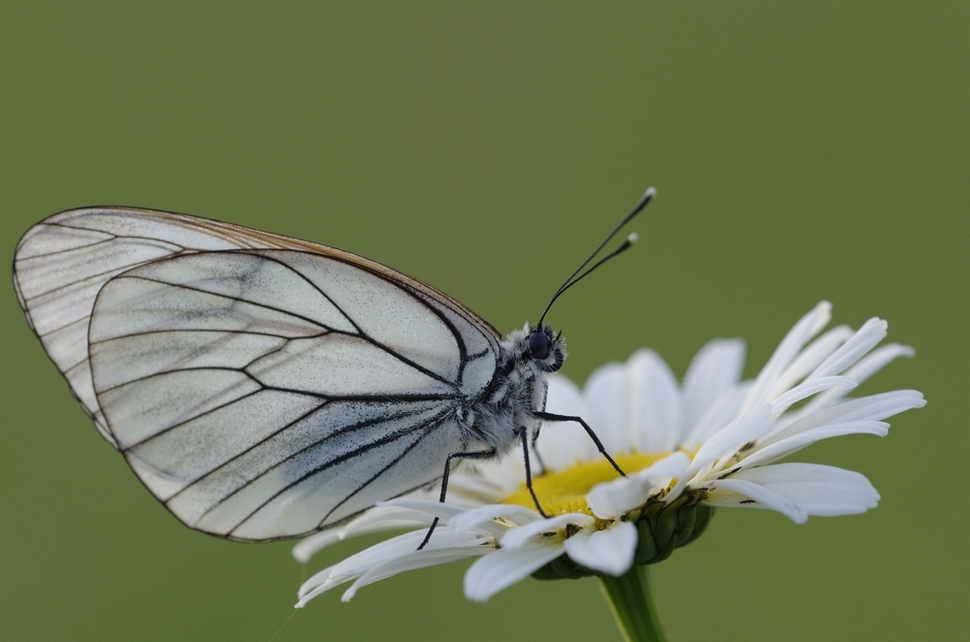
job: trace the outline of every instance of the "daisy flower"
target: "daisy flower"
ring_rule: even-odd
[[[298,607],[333,587],[351,582],[342,599],[349,600],[359,588],[403,571],[475,557],[464,578],[464,593],[471,600],[482,601],[531,574],[544,579],[598,574],[610,594],[638,581],[630,568],[660,561],[701,534],[716,507],[770,508],[801,524],[811,516],[859,514],[877,506],[879,494],[862,474],[832,466],[778,461],[822,439],[860,433],[884,436],[888,431],[887,417],[926,404],[920,392],[908,389],[850,399],[849,392],[898,356],[912,356],[912,349],[895,343],[876,348],[887,334],[887,322],[874,317],[856,331],[841,325],[822,333],[831,318],[831,304],[823,302],[797,322],[753,381],[741,381],[745,349],[741,340],[715,340],[705,345],[692,361],[681,384],[657,353],[643,348],[622,364],[612,363],[595,370],[582,390],[563,376],[549,375],[547,409],[557,414],[584,417],[627,476],[620,477],[579,426],[558,423],[543,428],[534,448],[533,486],[541,512],[527,490],[521,453],[496,461],[458,469],[450,476],[447,503],[439,503],[430,490],[382,503],[340,527],[314,535],[296,545],[293,556],[304,562],[326,545],[351,536],[383,530],[411,529],[355,554],[309,578],[300,589]],[[417,550],[435,517],[440,520],[426,547]]]

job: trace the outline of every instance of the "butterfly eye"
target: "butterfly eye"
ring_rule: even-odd
[[[545,359],[549,355],[550,341],[545,332],[537,331],[530,334],[529,339],[529,346],[531,355],[534,359],[541,360]]]

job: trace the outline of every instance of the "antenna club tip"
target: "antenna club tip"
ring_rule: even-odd
[[[627,236],[626,243],[629,245],[633,245],[639,241],[639,236],[636,232],[632,232]]]
[[[651,186],[652,187],[648,188],[639,201],[633,213],[635,213],[642,209],[650,202],[657,192],[656,188]]]

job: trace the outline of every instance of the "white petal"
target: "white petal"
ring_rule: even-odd
[[[769,416],[770,406],[764,405],[755,409],[727,426],[704,443],[695,455],[684,476],[671,491],[669,497],[676,497],[686,484],[693,476],[720,461],[733,457],[742,446],[767,434],[773,428]]]
[[[915,354],[914,348],[894,343],[876,349],[861,359],[844,373],[858,383],[862,383],[896,358],[903,356],[912,358]]]
[[[844,375],[854,380],[857,384],[861,384],[893,360],[902,356],[913,357],[915,353],[911,347],[893,343],[883,346],[873,351],[861,359],[853,366],[845,371]],[[803,414],[808,414],[822,407],[831,405],[846,395],[849,390],[837,388],[821,394],[807,403],[798,411]]]
[[[357,566],[348,563],[350,559],[317,573],[302,585],[298,593],[299,600],[296,607],[300,608],[317,596],[343,583],[354,580],[354,584],[343,594],[342,601],[349,601],[359,588],[405,571],[483,555],[494,549],[494,542],[489,538],[478,537],[469,533],[441,533],[441,538],[436,530],[436,535],[428,546],[421,550],[416,550],[412,547],[409,552],[400,555],[390,554],[374,555],[370,549],[361,553],[371,553],[354,558],[361,563]]]
[[[702,348],[692,360],[684,377],[683,390],[684,407],[683,411],[682,424],[685,429],[693,431],[699,420],[722,395],[731,390],[739,383],[745,359],[745,343],[739,339],[724,340],[720,339],[711,341]]]
[[[795,412],[792,417],[783,416],[776,422],[777,428],[770,438],[772,441],[819,426],[852,421],[880,421],[909,409],[919,408],[925,405],[925,400],[920,392],[913,390],[899,390],[844,401],[828,407],[817,409],[809,413]]]
[[[472,463],[457,467],[449,481],[449,503],[453,502],[459,505],[475,506],[499,501],[519,488],[525,478],[523,459],[520,450],[514,449],[515,455],[510,455],[496,459]]]
[[[587,504],[596,516],[605,519],[617,519],[631,510],[643,506],[647,499],[667,486],[673,478],[683,478],[691,459],[685,452],[677,452],[658,461],[648,468],[618,480],[596,484],[586,496]]]
[[[480,537],[475,538],[466,533],[464,542],[455,541],[445,546],[431,547],[430,542],[428,547],[393,559],[384,564],[375,567],[359,577],[343,595],[341,599],[346,602],[353,598],[359,588],[403,572],[480,556],[495,551],[492,540]],[[432,540],[438,537],[436,533]]]
[[[623,365],[616,363],[610,363],[595,370],[588,379],[584,388],[590,407],[590,413],[587,420],[608,452],[615,454],[629,452],[631,445],[629,441],[627,427],[627,410],[629,402],[626,384],[626,375]]]
[[[378,507],[390,507],[412,511],[415,513],[424,514],[432,518],[437,517],[446,522],[454,517],[464,513],[465,508],[445,502],[409,496],[403,496],[383,502],[377,504]]]
[[[413,531],[382,541],[355,554],[343,560],[331,568],[330,574],[331,580],[346,577],[356,577],[368,571],[374,567],[385,563],[397,557],[408,554],[416,550],[426,535],[427,531],[423,530]],[[435,536],[431,539],[438,545],[441,541],[436,530]]]
[[[503,549],[527,548],[532,541],[559,539],[558,533],[570,524],[581,528],[590,527],[596,522],[590,515],[576,513],[565,514],[542,519],[520,526],[511,529],[501,538],[500,543]],[[556,533],[557,537],[547,537],[545,533]]]
[[[302,608],[311,600],[334,587],[352,580],[352,576],[332,581],[325,575],[329,569],[327,569],[317,574],[301,586],[298,601],[294,606],[296,608]],[[315,586],[310,587],[311,581],[319,580]]]
[[[879,494],[864,475],[841,468],[817,464],[795,463],[785,463],[740,472],[737,476],[770,488],[803,507],[811,515],[839,515],[860,513],[877,505]]]
[[[303,582],[298,591],[298,597],[302,599],[319,588],[329,583],[330,577],[333,567],[332,566],[318,572]],[[298,604],[298,608],[302,606],[302,604]],[[319,594],[320,591],[314,594]]]
[[[792,362],[783,370],[765,397],[770,400],[796,384],[811,373],[840,346],[853,335],[853,330],[847,326],[843,325],[829,330],[818,337],[802,350]]]
[[[604,530],[583,530],[566,539],[563,546],[566,552],[573,561],[591,570],[619,576],[627,572],[632,565],[638,538],[637,528],[630,522],[619,522]]]
[[[772,509],[785,515],[794,522],[800,524],[807,521],[808,516],[805,511],[781,495],[758,484],[740,479],[729,478],[713,482],[709,485],[710,491],[703,503],[712,506],[735,506]]]
[[[291,553],[295,560],[301,563],[306,563],[319,551],[343,539],[340,529],[333,529],[320,532],[305,538],[293,546]]]
[[[786,504],[798,507],[798,511],[803,515],[832,516],[862,513],[878,504],[879,494],[862,474],[835,467],[815,464],[787,463],[746,470],[734,474],[731,478],[714,482],[712,486],[728,488],[744,494],[788,515],[796,522],[803,522],[776,506]],[[760,491],[751,492],[753,487],[757,487]],[[712,492],[709,498],[715,496],[717,492]],[[759,507],[756,503],[749,506]]]
[[[679,444],[681,435],[681,411],[682,403],[680,390],[677,380],[667,364],[655,351],[641,348],[631,356],[625,366],[628,405],[626,418],[628,442],[641,452],[665,452],[673,450]]]
[[[821,440],[851,434],[870,434],[881,437],[885,436],[888,432],[889,425],[883,422],[869,421],[856,421],[836,424],[814,428],[780,440],[765,446],[761,446],[741,461],[741,468],[748,469],[766,464],[784,457]]]
[[[423,539],[425,531],[413,531],[384,541],[357,553],[330,567],[319,572],[303,583],[297,593],[301,600],[300,606],[313,597],[342,583],[356,578],[375,567],[388,562],[398,557],[415,551]]]
[[[429,526],[433,518],[422,512],[395,506],[376,506],[341,527],[325,530],[305,538],[295,545],[291,552],[297,561],[304,563],[321,550],[339,541],[355,536],[388,530],[409,529],[422,526]]]
[[[660,480],[674,478],[678,478],[684,475],[687,468],[690,462],[690,456],[683,452],[675,452],[668,456],[659,460],[649,467],[638,474]]]
[[[537,512],[522,506],[510,504],[485,505],[478,508],[466,510],[451,520],[449,526],[456,530],[468,530],[488,528],[488,523],[498,519],[520,525],[543,520],[542,516]],[[505,533],[508,529],[499,527],[501,533]]]
[[[831,355],[812,373],[811,377],[839,374],[854,364],[886,337],[888,325],[886,321],[875,317],[870,319],[850,338],[837,350]]]
[[[547,410],[558,414],[577,415],[582,415],[588,408],[583,392],[571,379],[559,373],[551,373],[546,376],[548,384],[546,406]]]
[[[465,574],[464,581],[464,591],[467,598],[474,601],[484,602],[496,593],[525,578],[549,562],[560,556],[563,551],[561,541],[557,538],[553,541],[544,542],[541,537],[520,548],[512,549],[502,548],[487,555],[474,562]]]
[[[696,449],[718,432],[733,421],[738,418],[740,409],[750,392],[753,382],[744,382],[722,394],[707,410],[683,439],[680,446],[690,449]]]
[[[827,376],[810,379],[799,385],[776,397],[771,404],[771,415],[776,417],[798,402],[811,396],[836,387],[840,387],[847,390],[855,388],[857,384],[851,378],[840,376]]]
[[[596,516],[605,519],[621,517],[631,510],[643,505],[654,489],[655,480],[635,474],[615,480],[598,484],[591,489],[586,497],[587,504]]]
[[[831,303],[823,301],[796,323],[794,327],[788,332],[756,379],[750,394],[742,409],[742,413],[770,400],[767,395],[781,375],[801,350],[805,343],[818,333],[829,321],[831,317]]]
[[[562,470],[574,465],[578,462],[591,460],[597,453],[594,443],[580,424],[573,422],[544,423],[536,447],[544,463],[553,471]],[[562,415],[583,417],[592,420],[589,407],[581,390],[571,381],[564,376],[553,373],[547,376],[548,384],[546,408],[549,412]],[[601,439],[600,429],[594,428]],[[518,479],[520,484],[524,476],[520,475]]]
[[[476,497],[483,494],[489,496],[496,492],[498,487],[502,482],[494,483],[493,476],[502,474],[494,461],[481,461],[477,462],[467,462],[463,465],[456,466],[449,477],[448,502],[466,506],[465,501],[469,496]],[[477,501],[471,505],[477,505]],[[499,494],[497,498],[503,496]]]
[[[306,606],[306,604],[315,598],[338,585],[351,580],[353,578],[347,578],[334,583],[324,583],[312,590],[307,591],[305,595],[300,596],[298,601],[294,606],[294,608],[302,608]]]

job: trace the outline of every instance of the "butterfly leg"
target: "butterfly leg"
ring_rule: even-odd
[[[542,508],[533,487],[529,451],[527,443],[526,430],[524,427],[520,427],[517,431],[521,439],[524,459],[526,478],[526,485],[529,492],[539,513],[544,517],[549,517]]]
[[[530,440],[531,441],[532,451],[538,464],[538,468],[540,469],[539,475],[541,476],[547,468],[537,448],[537,442],[542,424],[539,424],[533,433]]]
[[[532,413],[536,418],[547,421],[558,422],[575,422],[581,424],[596,446],[598,450],[621,476],[627,476],[608,453],[600,440],[592,429],[581,417],[560,415],[539,411]]]
[[[494,447],[490,449],[474,451],[462,451],[450,453],[447,457],[442,478],[439,502],[444,504],[446,497],[452,459],[488,459],[494,457],[497,453]],[[439,517],[435,517],[427,533],[417,550],[422,550],[428,543],[432,534],[439,522]]]

